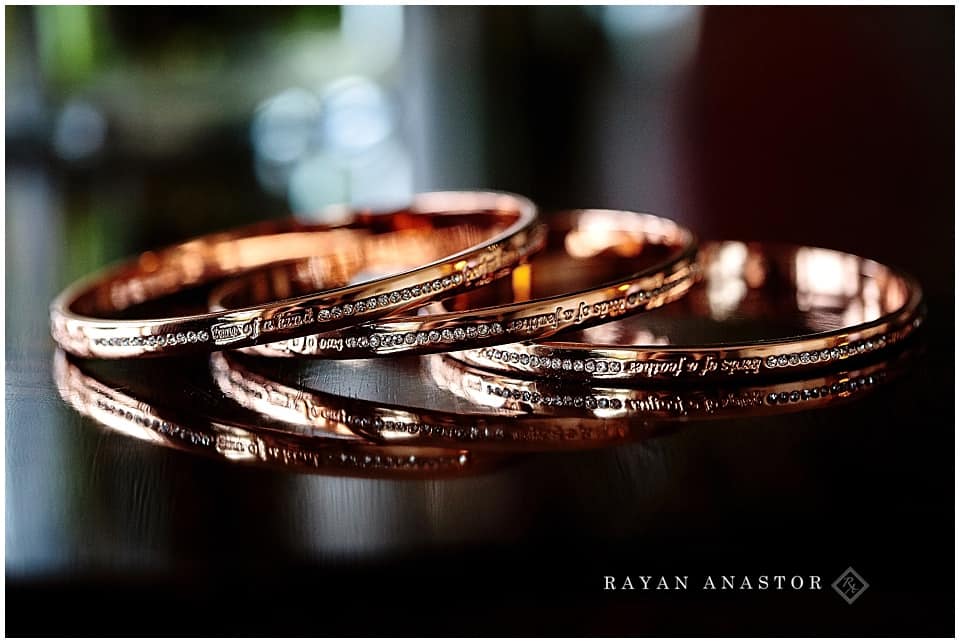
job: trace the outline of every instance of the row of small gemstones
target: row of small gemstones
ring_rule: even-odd
[[[482,350],[483,355],[489,359],[507,364],[515,364],[548,370],[557,370],[593,373],[621,373],[622,363],[612,360],[583,360],[542,357],[493,348]],[[766,366],[772,368],[811,364],[819,362],[827,362],[865,353],[885,347],[889,341],[886,335],[872,340],[867,340],[820,351],[816,351],[770,356],[765,360]]]
[[[406,456],[376,455],[341,452],[338,457],[333,454],[328,455],[326,459],[334,462],[338,460],[344,464],[349,464],[361,468],[412,469],[422,470],[427,469],[435,469],[455,462],[460,465],[465,465],[468,461],[468,457],[465,453],[455,457],[442,457],[432,456],[428,457]]]
[[[542,395],[536,392],[488,385],[486,393],[499,397],[527,402],[535,405],[583,408],[594,409],[619,409],[623,407],[623,403],[619,398],[596,396],[559,396]]]
[[[769,405],[778,405],[794,403],[846,393],[852,393],[860,389],[872,386],[880,381],[880,376],[871,375],[833,384],[829,386],[824,386],[778,393],[771,393],[767,396],[766,400]]]
[[[361,313],[412,299],[433,292],[437,293],[450,288],[459,286],[467,281],[467,270],[442,278],[400,290],[381,294],[375,297],[318,310],[317,314],[320,320],[337,319],[357,313]],[[504,266],[512,263],[519,250],[515,250],[512,254],[508,253],[500,257],[499,261],[488,264],[484,274],[477,276],[477,280],[481,281],[497,271]],[[361,344],[356,344],[352,347],[360,346],[365,347]],[[419,340],[415,343],[427,343]],[[372,342],[369,346],[376,347]]]
[[[438,292],[462,284],[465,278],[462,273],[454,273],[453,275],[416,286],[383,294],[353,303],[348,303],[321,309],[316,313],[320,320],[337,319],[356,313],[360,313],[411,299],[433,291]],[[171,346],[182,344],[205,342],[211,339],[208,331],[192,332],[186,333],[171,333],[160,335],[129,337],[118,337],[96,338],[94,344],[100,346],[134,346],[138,347]],[[371,342],[372,347],[377,345]]]
[[[499,397],[527,402],[534,405],[596,409],[619,409],[623,407],[623,401],[614,397],[542,395],[536,392],[487,385],[487,393]],[[793,403],[854,391],[877,384],[879,377],[871,375],[827,386],[777,393],[770,393],[767,397],[767,404],[774,405]]]
[[[130,337],[96,338],[93,344],[103,346],[136,346],[140,347],[171,346],[182,344],[190,344],[209,341],[210,335],[206,330],[197,332],[177,333],[170,333],[158,335]]]
[[[504,330],[499,322],[489,324],[479,324],[439,330],[413,332],[381,333],[366,337],[348,337],[344,343],[347,348],[371,348],[376,349],[381,347],[422,345],[440,343],[447,343],[502,334]],[[542,364],[536,356],[513,354],[513,362],[527,364],[536,367],[539,363],[542,367],[560,369],[563,363],[563,368],[581,371],[605,373],[605,372],[618,373],[621,369],[619,362],[607,361],[590,361],[552,360],[545,358]],[[495,351],[504,355],[504,361],[510,361],[507,351]]]
[[[849,344],[819,351],[815,351],[785,354],[777,356],[770,356],[766,358],[765,363],[768,368],[773,368],[829,362],[865,353],[885,347],[889,341],[887,335],[878,338],[856,342]]]
[[[467,464],[468,458],[464,453],[455,458],[445,457],[429,457],[376,455],[342,452],[324,452],[321,457],[328,462],[354,465],[360,468],[375,468],[379,467],[396,468],[432,469],[446,464],[453,460],[462,465]],[[212,436],[197,433],[168,422],[98,399],[97,407],[119,417],[166,435],[187,441],[194,445],[211,446],[214,442]],[[317,460],[317,454],[302,453],[300,459],[308,459]]]
[[[593,373],[619,373],[622,369],[622,363],[612,360],[583,360],[542,357],[492,348],[483,350],[482,354],[487,358],[507,364],[518,364],[535,368]]]
[[[481,427],[473,425],[467,426],[456,426],[386,420],[378,417],[350,416],[345,421],[347,425],[362,430],[371,428],[377,431],[388,431],[427,436],[450,438],[462,440],[467,439],[476,439],[503,438],[505,434],[504,430],[500,428]]]
[[[505,331],[500,323],[495,322],[488,324],[479,324],[439,330],[375,334],[367,338],[348,338],[345,343],[348,348],[368,346],[372,348],[398,346],[405,345],[409,346],[451,342],[500,335]]]
[[[96,402],[97,407],[127,421],[135,422],[143,427],[154,430],[165,435],[187,441],[195,445],[210,446],[214,443],[212,437],[192,431],[179,426],[142,413],[138,411],[132,411],[128,408],[98,398]]]
[[[320,320],[337,319],[357,313],[361,313],[412,299],[433,292],[440,292],[446,289],[457,286],[463,283],[465,278],[462,273],[455,273],[447,277],[439,278],[429,282],[400,290],[387,293],[350,303],[341,304],[333,307],[320,309],[317,313]]]

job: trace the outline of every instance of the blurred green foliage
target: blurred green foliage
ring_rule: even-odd
[[[341,16],[339,6],[295,7],[158,7],[48,5],[44,6],[6,6],[7,34],[7,54],[14,64],[30,63],[22,58],[34,56],[47,86],[59,92],[74,91],[99,73],[111,68],[139,68],[144,71],[189,69],[216,67],[224,61],[255,54],[262,45],[307,33],[329,32],[338,28]]]

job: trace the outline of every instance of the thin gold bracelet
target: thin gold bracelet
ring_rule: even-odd
[[[696,239],[688,229],[668,219],[647,214],[605,210],[579,210],[553,214],[549,219],[546,248],[515,270],[511,284],[495,283],[477,291],[477,297],[457,297],[446,301],[447,309],[435,305],[420,311],[424,314],[392,317],[323,334],[255,346],[243,352],[276,357],[303,356],[340,359],[443,352],[549,337],[568,330],[587,327],[628,315],[657,308],[684,295],[696,280]],[[305,271],[297,262],[223,285],[211,294],[212,310],[247,301],[259,290],[259,297],[270,297],[273,289],[292,290],[320,288],[323,284],[301,279],[323,271]]]
[[[524,197],[492,192],[441,192],[416,195],[408,209],[391,213],[355,212],[344,206],[330,207],[325,218],[341,220],[337,225],[307,225],[289,219],[204,237],[148,253],[70,286],[51,303],[52,337],[67,351],[79,356],[118,358],[209,352],[285,339],[358,324],[483,285],[506,272],[540,247],[542,234],[535,206]],[[186,289],[275,263],[312,256],[323,265],[325,288],[295,297],[280,294],[278,301],[186,316],[145,319],[108,318],[137,305]],[[344,286],[344,277],[372,267],[386,268],[387,276]],[[396,268],[400,258],[419,267]]]
[[[518,376],[603,381],[645,381],[756,378],[797,374],[824,367],[836,368],[854,358],[869,355],[902,342],[921,325],[924,313],[921,288],[914,278],[898,270],[851,254],[818,248],[730,241],[704,243],[699,258],[703,279],[682,299],[650,314],[633,317],[552,341],[516,343],[455,353],[455,357],[472,366]],[[710,341],[709,333],[717,334],[716,341]]]

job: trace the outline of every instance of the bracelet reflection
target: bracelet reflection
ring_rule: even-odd
[[[637,389],[512,378],[470,367],[444,354],[421,357],[421,381],[432,384],[473,408],[465,412],[461,403],[457,412],[388,404],[343,397],[299,385],[288,385],[267,374],[273,361],[236,353],[220,353],[210,358],[215,382],[225,395],[244,407],[308,432],[315,429],[348,431],[379,443],[462,447],[475,451],[522,451],[583,450],[638,441],[676,427],[679,421],[720,418],[748,418],[820,409],[864,397],[880,385],[896,377],[912,358],[907,354],[858,367],[798,380],[678,389]]]
[[[512,452],[588,449],[625,443],[642,437],[643,427],[632,427],[627,423],[599,418],[568,417],[524,418],[515,414],[481,409],[467,413],[355,399],[281,382],[265,374],[274,361],[229,351],[210,356],[213,379],[223,394],[241,406],[308,433],[317,430],[348,432],[382,443],[422,442],[430,444],[457,445],[474,453],[479,449]],[[431,386],[429,376],[424,374],[421,380],[425,386]]]
[[[184,412],[171,403],[163,407],[142,401],[94,376],[82,361],[57,349],[53,362],[53,377],[61,398],[83,416],[94,420],[103,428],[156,445],[236,463],[328,475],[386,478],[425,478],[459,476],[487,470],[497,461],[490,458],[479,458],[465,449],[376,445],[339,426],[327,432],[326,427],[315,427],[310,435],[300,435],[269,424],[255,426],[246,422],[209,418],[198,412]]]

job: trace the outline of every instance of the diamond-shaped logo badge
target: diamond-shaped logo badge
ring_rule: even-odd
[[[831,585],[836,592],[849,604],[853,604],[864,592],[870,586],[852,567],[848,567]]]

